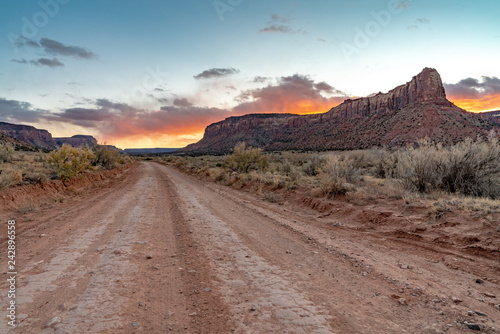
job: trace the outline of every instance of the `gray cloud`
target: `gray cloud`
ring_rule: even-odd
[[[20,34],[14,42],[14,45],[17,47],[21,48],[25,46],[33,47],[34,48],[38,48],[40,47],[39,43],[36,42],[25,37],[21,35]]]
[[[477,99],[492,95],[500,94],[500,79],[496,77],[483,76],[480,82],[478,79],[472,78],[468,78],[461,80],[455,84],[444,84],[447,94],[455,98]]]
[[[38,66],[46,66],[54,68],[55,67],[63,67],[64,65],[63,63],[56,58],[51,59],[45,58],[40,58],[36,60],[31,60],[30,63],[31,64]]]
[[[318,108],[317,112],[326,111],[330,108],[342,102],[345,98],[346,94],[324,82],[316,83],[308,77],[300,74],[296,74],[292,76],[280,77],[276,85],[268,85],[267,87],[250,90],[244,92],[236,99],[241,103],[232,110],[238,114],[266,112],[280,113],[289,112],[296,112],[300,111],[299,105],[305,101],[309,101],[314,108]],[[326,97],[321,94],[322,92],[336,96]]]
[[[271,78],[259,76],[256,76],[252,81],[252,82],[257,83],[262,83],[267,81]]]
[[[177,98],[173,101],[173,105],[179,107],[191,107],[193,104],[189,102],[186,98]]]
[[[65,65],[59,59],[55,58],[51,59],[45,58],[41,58],[34,60],[27,61],[27,60],[23,58],[24,59],[12,59],[11,61],[22,64],[29,64],[37,66],[46,66],[54,68],[57,67],[62,67]]]
[[[27,122],[35,122],[39,120],[43,117],[49,113],[45,110],[34,108],[30,103],[21,101],[13,100],[8,100],[4,98],[0,98],[0,118],[6,120],[10,122],[18,123]]]
[[[193,77],[196,79],[203,79],[214,78],[223,77],[235,74],[240,72],[240,71],[234,68],[211,68],[213,69],[206,70],[199,74]]]
[[[11,61],[22,64],[28,64],[28,61],[27,60],[23,58],[24,59],[12,59]]]
[[[45,52],[51,54],[64,56],[68,56],[85,59],[93,59],[97,58],[97,54],[93,52],[88,50],[88,49],[77,46],[69,46],[57,41],[46,38],[42,38],[40,41],[40,45],[44,48]]]

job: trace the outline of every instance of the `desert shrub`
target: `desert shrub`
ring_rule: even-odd
[[[380,178],[395,178],[397,174],[398,159],[399,155],[396,153],[388,151],[384,149],[378,152],[376,160],[374,162],[374,167],[372,171],[373,176]]]
[[[233,153],[226,158],[226,165],[232,170],[241,173],[247,173],[251,170],[266,170],[269,165],[269,157],[262,153],[262,149],[258,148],[247,147],[245,143],[241,142],[236,145],[233,151]]]
[[[105,145],[97,145],[92,150],[95,157],[91,163],[95,166],[101,166],[108,170],[110,170],[117,167],[117,166],[121,161],[121,155],[119,151],[115,149],[110,148]]]
[[[396,172],[396,177],[402,180],[404,186],[410,189],[425,193],[438,188],[440,180],[439,169],[444,152],[443,148],[440,144],[434,145],[429,138],[419,139],[417,147],[408,146],[407,148],[398,152]]]
[[[0,162],[4,162],[9,163],[7,162],[12,162],[14,155],[15,148],[13,147],[15,146],[10,143],[1,143],[0,146]]]
[[[22,174],[20,170],[8,169],[5,168],[0,170],[0,189],[3,189],[15,186],[21,183],[22,179]]]
[[[316,154],[316,155],[311,156],[308,160],[303,166],[304,173],[309,176],[315,176],[319,174],[325,161],[324,160],[323,158]]]
[[[359,175],[359,168],[357,168],[353,159],[347,156],[339,155],[335,155],[331,154],[326,157],[324,165],[322,169],[323,173],[327,174],[331,178],[336,180],[345,182],[354,183]]]
[[[438,189],[453,193],[459,193],[467,195],[496,198],[500,196],[500,148],[494,135],[490,135],[486,141],[480,138],[473,140],[469,138],[448,148],[444,148],[439,144],[432,144],[429,139],[418,140],[418,147],[409,147],[399,152],[397,166],[397,176],[407,188],[423,192],[427,192]]]
[[[440,167],[442,176],[440,185],[442,189],[453,193],[457,192],[468,195],[490,197],[498,197],[500,194],[500,148],[497,139],[491,134],[487,140],[483,140],[479,138],[474,141],[469,138],[464,141],[452,146],[445,156]]]
[[[65,180],[69,180],[77,175],[81,174],[91,167],[91,164],[95,157],[94,153],[87,147],[82,147],[76,148],[66,144],[65,144],[60,148],[51,152],[48,159],[49,163],[56,165],[57,169],[57,173],[59,177]]]

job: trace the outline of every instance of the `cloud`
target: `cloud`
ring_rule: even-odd
[[[241,103],[232,110],[239,114],[254,113],[297,113],[299,114],[325,112],[342,102],[347,95],[324,82],[316,83],[308,77],[300,74],[294,74],[296,75],[279,78],[277,85],[268,85],[267,87],[250,90],[243,92],[237,99]],[[326,96],[321,93],[325,93],[331,96]]]
[[[178,98],[173,101],[173,105],[179,107],[191,107],[193,104],[189,102],[186,98],[182,98],[180,99]]]
[[[67,56],[84,59],[97,59],[97,54],[85,48],[77,46],[69,46],[57,41],[51,39],[45,38],[40,39],[40,44],[44,49],[44,51],[50,54],[56,55]]]
[[[321,38],[317,38],[318,43],[319,42],[326,43],[327,41],[325,39]]]
[[[24,59],[13,59],[10,61],[16,62],[22,64],[28,64],[28,61],[27,60],[23,58]]]
[[[259,33],[280,33],[289,34],[306,33],[301,29],[293,29],[288,23],[293,19],[289,17],[285,17],[275,14],[271,14],[271,20],[267,22],[266,27],[259,30]]]
[[[55,67],[62,67],[65,65],[59,59],[55,58],[51,59],[45,58],[40,58],[36,60],[32,60],[28,61],[27,60],[23,58],[24,59],[12,59],[11,61],[22,64],[29,64],[37,66],[46,66],[54,68]]]
[[[431,21],[429,19],[425,18],[420,18],[416,20],[415,23],[420,24],[429,24]]]
[[[251,81],[254,83],[263,83],[269,80],[270,79],[269,77],[257,76]]]
[[[32,104],[26,102],[14,100],[8,100],[4,98],[0,98],[0,118],[9,122],[18,123],[30,122],[34,122],[38,121],[46,115],[49,113],[45,110],[34,108]]]
[[[40,47],[39,43],[29,39],[21,35],[20,34],[14,42],[14,46],[19,47],[17,48],[22,48],[25,46],[33,47],[34,48],[38,48]]]
[[[447,95],[449,99],[459,106],[470,111],[482,111],[494,109],[500,109],[500,79],[496,77],[483,76],[480,80],[471,77],[461,80],[455,84],[444,84]]]
[[[194,76],[194,78],[198,80],[201,79],[217,78],[232,75],[240,72],[240,71],[236,69],[231,67],[232,68],[214,68],[207,70],[206,70],[199,74]]]
[[[396,4],[396,8],[399,9],[406,9],[410,7],[411,6],[410,3],[411,0],[407,1],[400,1]]]
[[[31,64],[38,66],[46,66],[54,68],[55,67],[63,67],[64,65],[63,63],[56,58],[51,59],[45,58],[40,58],[36,60],[31,60],[30,63]]]

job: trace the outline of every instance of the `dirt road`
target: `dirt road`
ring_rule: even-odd
[[[461,253],[454,249],[437,247],[422,242],[390,237],[378,231],[360,231],[335,224],[340,218],[332,214],[327,217],[307,208],[266,202],[252,195],[212,183],[203,182],[169,167],[144,161],[114,185],[31,214],[14,217],[19,227],[17,261],[17,327],[11,328],[3,316],[0,333],[290,333],[461,333],[479,327],[483,333],[497,333],[500,326],[499,289],[498,281],[478,276],[470,267],[482,267],[481,272],[499,278],[499,258]],[[1,291],[8,291],[7,275],[3,274]],[[3,310],[8,304],[6,293],[2,293],[0,300]],[[448,265],[456,259],[457,266]]]

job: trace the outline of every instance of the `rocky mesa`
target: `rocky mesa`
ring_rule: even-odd
[[[413,143],[420,138],[427,136],[433,140],[448,145],[476,135],[485,135],[492,130],[500,135],[500,127],[491,118],[468,112],[456,106],[446,98],[446,94],[440,75],[435,69],[425,68],[422,72],[415,76],[406,84],[399,86],[384,94],[380,93],[374,96],[347,100],[325,113],[309,115],[271,114],[255,114],[228,118],[220,122],[209,125],[206,129],[203,139],[186,147],[181,151],[198,154],[207,153],[217,154],[229,152],[238,142],[243,141],[250,145],[269,150],[338,150],[361,149],[384,146],[393,147]]]
[[[74,147],[78,147],[82,145],[86,145],[90,147],[97,146],[97,141],[93,136],[85,135],[77,135],[70,137],[53,138],[51,133],[43,129],[38,129],[32,126],[13,124],[4,122],[0,122],[0,132],[5,140],[2,141],[9,141],[15,140],[18,146],[22,146],[51,150],[56,149],[66,143]],[[12,139],[7,140],[7,137]]]

